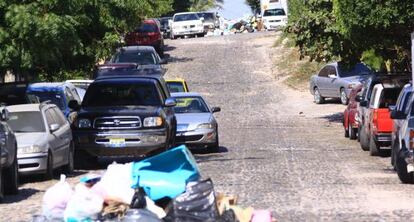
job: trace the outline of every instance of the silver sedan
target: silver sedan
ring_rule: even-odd
[[[186,145],[190,148],[206,148],[212,152],[217,152],[219,149],[219,144],[218,125],[213,113],[222,111],[219,107],[214,107],[210,108],[200,94],[196,93],[172,93],[172,97],[176,99],[177,104],[174,109],[177,120],[177,126],[176,143]]]

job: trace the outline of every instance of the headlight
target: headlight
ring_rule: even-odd
[[[24,147],[19,147],[18,150],[18,154],[25,154],[38,153],[42,152],[42,150],[40,146],[36,145],[30,145],[32,146]]]
[[[202,123],[204,124],[199,124],[197,127],[197,129],[212,129],[214,127],[213,124],[209,123]]]
[[[77,128],[91,128],[92,124],[91,126],[91,121],[88,119],[79,119],[78,122],[77,126],[79,127]]]
[[[157,127],[162,125],[163,121],[161,117],[148,117],[144,119],[144,124],[143,122],[144,127]]]

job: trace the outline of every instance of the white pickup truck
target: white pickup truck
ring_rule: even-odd
[[[186,12],[184,13],[178,13],[173,16],[171,34],[171,39],[175,39],[179,37],[190,36],[195,37],[195,36],[199,37],[203,37],[205,36],[205,32],[203,22],[203,18],[200,18],[197,13]]]

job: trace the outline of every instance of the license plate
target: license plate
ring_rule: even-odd
[[[409,173],[414,172],[414,165],[412,164],[408,164],[407,167],[407,173]]]
[[[110,139],[110,146],[113,147],[124,147],[126,145],[125,140],[126,139],[117,138],[115,139]]]

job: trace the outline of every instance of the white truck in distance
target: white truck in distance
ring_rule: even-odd
[[[266,30],[275,30],[281,27],[283,27],[287,25],[288,18],[287,13],[287,0],[261,0],[261,15],[263,20],[264,26]]]
[[[178,13],[173,16],[171,27],[171,39],[176,39],[179,37],[183,37],[187,36],[192,37],[198,36],[196,37],[203,37],[205,36],[205,32],[203,22],[203,18],[200,18],[197,13],[186,12],[184,13]]]

